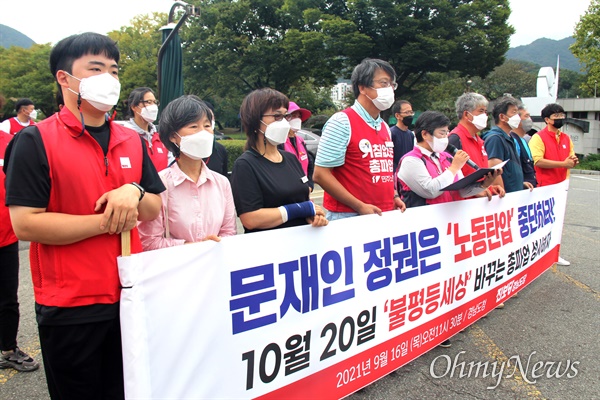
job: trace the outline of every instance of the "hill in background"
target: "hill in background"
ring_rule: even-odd
[[[12,46],[16,46],[26,48],[30,48],[35,42],[27,36],[16,30],[6,25],[0,24],[0,46],[5,48],[9,48]]]
[[[556,70],[557,56],[560,55],[560,68],[574,71],[580,73],[582,67],[577,60],[568,47],[576,41],[573,37],[568,37],[561,40],[555,40],[544,38],[538,39],[528,45],[519,46],[514,48],[510,48],[506,54],[506,59],[520,60],[534,63],[544,67],[549,66]]]

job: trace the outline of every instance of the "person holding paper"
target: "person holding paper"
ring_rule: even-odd
[[[310,191],[307,177],[295,155],[277,148],[287,140],[290,127],[288,120],[292,118],[288,112],[289,102],[288,98],[278,91],[268,88],[252,91],[243,101],[240,110],[242,125],[247,137],[246,150],[235,162],[232,174],[232,186],[235,206],[246,233],[310,224],[315,227],[328,225],[323,209],[308,199]]]
[[[445,150],[448,144],[448,137],[450,120],[444,114],[434,111],[427,111],[420,115],[416,122],[414,131],[417,142],[416,146],[400,160],[398,175],[399,183],[402,199],[408,208],[454,201],[464,198],[474,196],[481,197],[499,173],[488,173],[484,181],[473,183],[458,191],[445,191],[441,189],[463,178],[461,169],[470,157],[464,150],[457,150],[453,159]]]
[[[213,114],[208,105],[197,97],[192,95],[184,95],[170,102],[163,110],[159,126],[160,138],[165,147],[176,157],[176,162],[159,173],[163,183],[167,190],[161,194],[162,204],[161,212],[155,220],[141,222],[138,227],[144,250],[150,250],[209,240],[219,241],[222,236],[232,236],[237,233],[234,202],[229,180],[224,176],[209,169],[203,159],[212,155],[214,138],[213,131]]]

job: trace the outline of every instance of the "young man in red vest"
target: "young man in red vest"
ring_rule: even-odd
[[[9,118],[0,123],[0,131],[3,131],[13,135],[30,125],[35,125],[34,121],[37,117],[37,113],[33,101],[27,98],[22,98],[17,101],[15,105],[15,110],[17,114],[15,117]]]
[[[328,210],[327,219],[332,220],[366,214],[377,214],[396,209],[404,211],[406,207],[394,187],[393,164],[393,144],[390,134],[390,129],[379,113],[390,108],[394,102],[394,91],[397,87],[395,70],[388,62],[376,59],[366,59],[354,68],[351,78],[356,101],[353,106],[335,114],[328,120],[323,130],[315,162],[313,180],[325,190],[323,206]]]
[[[545,105],[541,112],[541,116],[548,125],[531,138],[529,145],[534,163],[537,181],[539,187],[550,185],[564,181],[569,178],[569,170],[578,164],[578,159],[574,152],[573,144],[569,136],[560,130],[563,125],[566,115],[562,106],[555,103]],[[559,256],[558,265],[565,266],[571,265],[568,261]]]
[[[161,208],[160,192],[164,191],[164,187],[137,133],[106,119],[105,115],[118,101],[120,86],[118,79],[119,51],[114,41],[106,36],[94,33],[84,33],[65,38],[56,44],[50,53],[50,67],[62,93],[65,105],[62,110],[36,125],[23,129],[12,141],[7,149],[6,166],[6,200],[16,236],[22,240],[30,241],[30,263],[34,287],[36,315],[48,388],[52,399],[124,398],[123,372],[119,315],[120,285],[116,258],[120,255],[120,232],[131,231],[132,252],[142,251],[136,227],[137,220],[154,220]]]

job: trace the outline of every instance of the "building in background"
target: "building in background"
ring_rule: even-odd
[[[541,111],[547,104],[558,103],[565,109],[566,115],[565,124],[561,130],[570,136],[574,146],[575,154],[582,155],[595,154],[600,153],[600,98],[571,98],[557,99],[559,72],[559,61],[558,59],[556,75],[551,67],[542,67],[538,72],[536,97],[525,97],[521,99],[531,115],[534,125],[532,130],[536,132],[544,128],[546,124],[541,117]]]

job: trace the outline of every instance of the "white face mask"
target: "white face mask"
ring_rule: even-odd
[[[106,112],[113,108],[117,103],[119,98],[121,85],[118,79],[108,73],[105,73],[80,79],[73,76],[67,73],[70,76],[75,79],[80,81],[79,89],[79,93],[76,92],[69,88],[70,91],[81,96],[81,98],[85,100],[98,110]]]
[[[181,153],[194,160],[200,160],[208,157],[212,154],[214,137],[210,132],[203,130],[194,134],[188,135],[183,137],[176,133],[181,139],[179,146]]]
[[[142,108],[142,110],[140,114],[143,119],[148,122],[151,123],[155,121],[157,117],[158,113],[158,106],[155,104],[153,104]]]
[[[508,121],[508,125],[513,129],[517,129],[519,125],[521,122],[521,117],[517,114],[513,115],[515,116],[510,117]]]
[[[442,139],[438,138],[434,135],[432,135],[433,137],[433,143],[429,143],[434,153],[440,153],[444,151],[447,147],[449,140],[447,137]]]
[[[486,113],[481,113],[483,114],[476,115],[470,114],[474,117],[472,122],[475,127],[480,130],[486,128],[487,124],[488,117]]]
[[[280,121],[275,121],[267,126],[266,130],[264,133],[265,137],[272,145],[276,146],[284,143],[287,139],[289,130],[290,130],[290,125],[288,121],[284,119]],[[262,120],[260,121],[266,125]]]
[[[367,96],[380,111],[384,111],[390,108],[393,104],[395,99],[394,94],[394,90],[391,86],[384,88],[379,88],[375,89],[377,92],[377,96],[374,100]]]
[[[29,118],[32,120],[35,120],[37,117],[37,112],[38,111],[34,110],[29,114]]]
[[[291,130],[296,131],[300,130],[302,122],[300,118],[294,118],[289,121],[289,122],[291,129]]]

